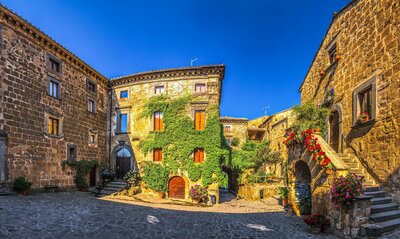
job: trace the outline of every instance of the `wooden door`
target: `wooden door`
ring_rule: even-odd
[[[90,172],[90,186],[96,186],[96,172],[97,170],[96,165]]]
[[[329,142],[331,147],[337,152],[338,152],[339,148],[339,137],[340,139],[339,130],[339,113],[336,111],[334,111],[331,116],[330,119],[330,140]]]
[[[116,160],[116,178],[119,179],[123,179],[127,172],[131,169],[131,165],[130,164],[131,158],[129,157],[117,157]]]
[[[185,199],[185,182],[183,178],[179,177],[174,177],[170,179],[168,187],[168,194],[169,198]]]

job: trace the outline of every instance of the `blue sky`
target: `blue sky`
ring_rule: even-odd
[[[193,65],[226,64],[226,73],[223,85],[221,108],[221,115],[252,118],[261,116],[264,112],[263,108],[267,107],[267,114],[278,112],[299,103],[300,97],[298,89],[318,48],[335,11],[346,5],[350,0],[251,0],[247,1],[231,0],[148,0],[144,1],[66,0],[0,0],[2,4],[13,10],[70,50],[108,78],[150,70],[190,66],[190,59],[199,58]]]

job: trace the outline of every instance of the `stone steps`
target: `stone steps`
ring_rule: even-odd
[[[107,185],[100,190],[99,196],[107,196],[111,195],[115,193],[117,193],[122,190],[126,189],[127,185],[127,183],[123,181],[114,181],[107,183]]]
[[[365,224],[361,226],[361,236],[374,237],[379,237],[383,233],[389,232],[398,228],[400,228],[400,214],[399,205],[393,202],[392,196],[387,196],[386,192],[375,186],[376,187],[370,187],[365,189],[364,194],[365,195],[374,197],[371,200],[372,206],[370,207],[371,211],[370,218],[369,217],[370,222],[369,224]]]

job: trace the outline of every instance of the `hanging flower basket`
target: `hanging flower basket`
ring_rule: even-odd
[[[321,69],[320,68],[319,74],[321,77],[325,75],[325,70]]]
[[[341,55],[339,53],[335,53],[335,60],[338,61],[341,59]]]

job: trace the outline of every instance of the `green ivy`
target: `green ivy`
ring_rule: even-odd
[[[166,192],[167,190],[167,185],[169,177],[169,171],[161,165],[156,163],[150,162],[146,162],[146,164],[144,167],[144,175],[142,178],[149,188],[155,190],[155,191]]]
[[[95,160],[88,160],[72,161],[68,161],[66,160],[62,162],[63,167],[68,166],[76,170],[75,182],[78,189],[83,190],[87,190],[88,188],[88,184],[86,178],[88,174],[94,167],[99,166],[99,162]]]
[[[190,104],[196,97],[189,95],[173,99],[166,96],[159,96],[153,97],[146,102],[140,116],[143,118],[148,118],[153,116],[154,112],[163,111],[164,132],[153,132],[144,140],[140,142],[140,147],[145,156],[155,148],[162,148],[163,156],[162,167],[166,169],[170,174],[175,174],[179,171],[186,171],[190,180],[195,181],[202,180],[202,185],[208,187],[212,182],[217,182],[224,177],[221,167],[222,159],[229,157],[229,148],[226,144],[220,123],[219,109],[217,104],[211,104],[205,109],[206,113],[206,125],[205,130],[199,131],[194,129],[194,120],[189,116],[190,108]],[[201,164],[194,163],[193,152],[195,148],[204,148],[206,157],[205,161]],[[151,171],[149,165],[143,166],[148,173]]]

